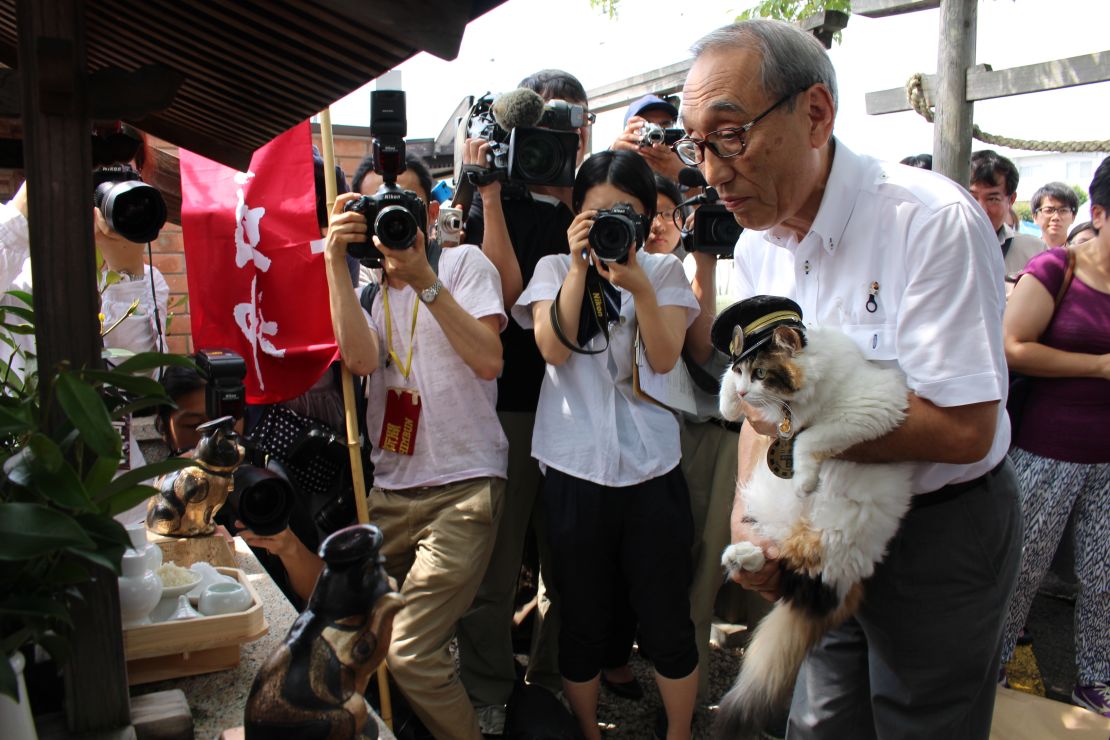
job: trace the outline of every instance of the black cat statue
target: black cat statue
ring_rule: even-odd
[[[149,499],[146,521],[147,528],[157,534],[176,537],[193,537],[211,535],[215,529],[213,518],[226,501],[233,486],[233,474],[242,462],[245,452],[234,429],[234,417],[225,416],[196,427],[202,437],[196,448],[193,465],[163,476],[159,484],[159,493]]]
[[[352,740],[359,737],[377,738],[376,724],[366,725],[371,712],[363,695],[371,675],[384,658],[390,642],[393,620],[404,599],[391,588],[379,553],[382,542],[381,530],[370,524],[357,524],[332,533],[320,546],[319,555],[326,562],[304,612],[298,617],[279,649],[264,663],[254,681],[245,710],[245,735],[247,740]]]

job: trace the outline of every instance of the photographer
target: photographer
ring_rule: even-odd
[[[507,323],[496,270],[477,247],[465,245],[441,252],[436,273],[426,258],[424,232],[417,226],[409,245],[389,248],[358,207],[344,210],[357,196],[349,193],[336,201],[324,246],[334,330],[343,362],[354,374],[369,375],[367,425],[374,447],[375,484],[368,497],[370,515],[384,535],[385,570],[399,581],[406,605],[395,620],[387,661],[393,676],[423,723],[438,738],[481,738],[477,717],[459,678],[449,648],[457,622],[472,602],[492,551],[504,493],[507,444],[495,414],[496,379],[503,365],[499,333]],[[373,245],[382,253],[383,280],[366,315],[345,271],[347,249],[364,245],[373,231]]]
[[[665,130],[674,128],[679,114],[677,109],[673,104],[658,96],[648,94],[631,103],[625,114],[625,129],[612,145],[610,149],[635,151],[641,154],[654,172],[674,181],[678,181],[678,172],[684,166],[663,141],[648,143],[643,142],[643,131],[646,124],[653,124]]]
[[[544,365],[531,331],[512,320],[501,336],[505,365],[498,382],[497,413],[509,442],[508,487],[494,553],[473,605],[459,625],[459,649],[462,680],[478,711],[484,733],[502,734],[506,705],[517,681],[511,634],[515,598],[527,532],[535,527],[541,574],[546,573],[549,551],[536,500],[540,489],[540,470],[529,454]],[[566,232],[574,216],[571,210],[572,188],[547,185],[522,185],[494,180],[479,187],[466,226],[466,241],[477,244],[498,270],[506,307],[514,304],[542,257],[568,253]],[[539,586],[539,607],[533,622],[527,681],[557,693],[562,687],[556,664],[557,597],[545,576]],[[567,72],[546,69],[524,78],[518,86],[536,92],[545,102],[560,101],[587,107],[586,93],[580,82]],[[464,161],[470,163],[486,162],[491,144],[481,139],[468,139]],[[588,112],[578,133],[577,165],[585,156],[592,116]]]
[[[600,739],[596,716],[602,652],[616,628],[614,610],[625,597],[636,615],[641,647],[653,661],[671,740],[688,739],[697,688],[697,653],[689,611],[691,522],[689,497],[679,465],[679,427],[673,412],[644,399],[634,390],[633,363],[641,365],[640,372],[667,373],[678,362],[686,329],[698,317],[698,305],[677,259],[638,251],[655,211],[657,195],[652,171],[637,153],[606,151],[588,158],[578,172],[571,201],[577,214],[568,231],[570,254],[545,257],[512,312],[523,327],[534,326],[537,344],[547,364],[533,435],[532,455],[546,468],[543,496],[556,583],[561,598],[559,660],[564,690],[585,737]],[[599,304],[607,306],[600,316],[593,309]]]
[[[101,331],[105,347],[139,352],[165,349],[164,337],[169,287],[159,270],[144,261],[143,244],[129,239],[115,230],[99,206],[92,207],[92,223],[96,247],[105,262],[98,278],[101,295]],[[29,224],[27,217],[27,183],[23,182],[10,202],[0,207],[0,290],[32,291],[31,276]],[[94,186],[141,180],[136,170],[125,165],[98,168],[94,172]],[[24,366],[24,353],[34,353],[34,335],[11,333],[11,338],[21,351],[14,355],[11,363],[13,372],[21,373]],[[1,305],[26,306],[14,297],[6,295],[0,298]],[[158,236],[155,232],[144,235],[153,239]],[[157,224],[159,230],[164,220],[164,214]]]

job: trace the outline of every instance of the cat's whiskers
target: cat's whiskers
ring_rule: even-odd
[[[750,405],[758,407],[767,407],[778,406],[781,413],[790,419],[795,418],[792,408],[785,400],[776,396],[766,393],[758,391],[750,392],[746,400]]]

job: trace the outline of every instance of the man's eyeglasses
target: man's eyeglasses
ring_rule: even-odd
[[[1062,216],[1073,213],[1073,208],[1066,206],[1059,207],[1043,206],[1036,210],[1039,213],[1048,217],[1052,217],[1058,213]]]
[[[685,165],[695,166],[705,162],[705,147],[710,148],[718,158],[731,158],[743,154],[747,145],[747,136],[752,127],[784,103],[805,90],[798,90],[785,96],[744,126],[723,128],[706,134],[704,139],[685,137],[672,144],[671,148]]]

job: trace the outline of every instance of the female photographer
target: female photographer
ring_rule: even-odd
[[[603,648],[612,637],[617,594],[622,593],[635,612],[642,648],[653,659],[671,740],[688,739],[697,685],[697,654],[689,612],[691,521],[689,496],[679,466],[679,426],[674,413],[636,394],[633,371],[667,373],[679,359],[687,326],[698,316],[698,304],[676,258],[637,251],[655,213],[656,189],[651,169],[635,151],[605,151],[588,159],[578,172],[571,199],[576,216],[568,229],[569,255],[544,256],[512,312],[523,328],[534,327],[537,345],[547,364],[536,417],[532,455],[545,467],[544,500],[556,585],[562,599],[559,662],[565,692],[584,735],[593,740],[600,738],[596,717]],[[627,252],[613,254],[612,228],[627,225]]]

